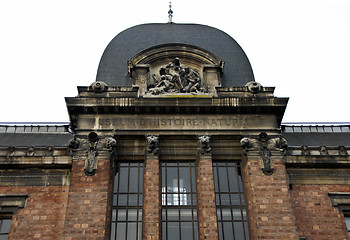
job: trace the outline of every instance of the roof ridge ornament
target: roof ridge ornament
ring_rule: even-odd
[[[172,8],[171,2],[169,2],[169,6],[168,17],[168,23],[172,24],[174,22],[172,20],[173,16],[173,12],[171,8]]]

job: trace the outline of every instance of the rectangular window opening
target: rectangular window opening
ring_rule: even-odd
[[[247,214],[246,213],[246,206],[242,181],[240,173],[240,166],[238,162],[213,161],[214,182],[217,212],[218,226],[219,240],[248,240],[249,238]]]
[[[162,186],[161,190],[162,214],[162,240],[187,240],[189,239],[198,240],[198,230],[197,207],[195,171],[195,162],[161,162],[162,172]]]
[[[143,162],[123,162],[119,164],[119,168],[114,180],[113,201],[112,210],[111,231],[110,240],[142,240],[142,216],[143,194]]]

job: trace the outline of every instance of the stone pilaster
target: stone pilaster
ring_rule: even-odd
[[[198,144],[197,165],[197,199],[198,216],[199,228],[199,233],[200,239],[214,240],[218,240],[217,221],[214,182],[212,164],[212,155],[210,145],[210,140],[209,136],[199,136]]]
[[[161,237],[161,200],[160,196],[161,192],[161,176],[159,160],[158,136],[150,135],[152,136],[146,136],[146,141],[147,141],[145,157],[144,176],[144,186],[143,209],[143,231],[142,236],[143,240],[159,240]]]
[[[111,199],[111,193],[113,177],[113,169],[111,166],[111,157],[115,144],[111,149],[107,138],[101,138],[97,136],[96,143],[90,145],[86,139],[74,139],[74,144],[71,144],[73,158],[71,178],[71,184],[69,189],[68,198],[67,211],[63,236],[66,239],[109,239],[109,223]],[[87,165],[93,170],[88,171]],[[91,154],[94,150],[95,153]]]
[[[293,210],[291,196],[289,190],[286,169],[284,163],[284,154],[278,151],[269,151],[269,160],[271,161],[273,172],[268,174],[264,170],[266,167],[261,151],[257,150],[252,150],[245,154],[242,166],[242,172],[247,202],[247,207],[250,232],[250,239],[279,239],[283,240],[288,239],[299,239],[297,230],[296,221]]]

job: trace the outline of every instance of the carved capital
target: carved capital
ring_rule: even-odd
[[[287,149],[288,145],[286,140],[280,136],[276,138],[270,138],[267,134],[266,132],[261,132],[257,138],[250,138],[246,137],[242,138],[240,142],[245,152],[252,151],[258,151],[261,158],[263,167],[262,168],[263,173],[267,175],[272,175],[274,170],[272,166],[272,162],[270,157],[271,155],[271,151],[278,151],[285,152]]]
[[[87,139],[79,138],[74,137],[74,138],[70,140],[69,144],[69,148],[74,151],[85,151],[86,155],[84,170],[85,175],[92,176],[96,174],[97,168],[97,156],[101,150],[106,150],[110,152],[111,157],[115,152],[117,142],[114,138],[110,137],[101,137],[95,132],[90,132],[87,137]],[[111,165],[114,166],[114,164],[112,161]]]
[[[202,155],[209,154],[211,152],[212,148],[210,146],[210,136],[206,135],[202,135],[198,136],[198,152]]]
[[[159,136],[157,135],[146,135],[146,151],[151,154],[156,155],[160,154],[159,153]]]

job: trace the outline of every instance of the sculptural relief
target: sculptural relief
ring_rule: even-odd
[[[159,151],[159,137],[155,135],[146,135],[146,151],[154,155],[158,155]]]
[[[266,132],[261,132],[258,137],[257,139],[253,138],[249,138],[245,137],[241,139],[240,143],[245,152],[252,151],[259,151],[259,155],[261,156],[262,162],[262,166],[263,164],[262,170],[265,175],[272,175],[274,170],[272,166],[272,162],[270,157],[271,155],[271,151],[278,151],[285,152],[287,149],[288,145],[286,140],[280,136],[281,137],[275,138],[269,138],[269,137]]]
[[[154,79],[155,84],[149,85],[148,88],[148,92],[154,95],[158,95],[166,93],[191,93],[204,92],[204,89],[202,87],[202,80],[197,70],[187,67],[182,66],[180,59],[176,57],[176,58],[165,66],[160,68],[159,73],[160,78],[155,74],[152,75],[153,81]]]
[[[206,135],[200,135],[202,136],[198,136],[198,150],[201,155],[204,155],[210,153],[212,149],[211,150],[210,143],[210,136]]]
[[[93,132],[90,132],[87,137],[87,139],[77,138],[75,137],[69,141],[69,148],[73,151],[84,151],[86,155],[84,170],[85,175],[92,176],[96,174],[97,168],[97,157],[100,151],[104,150],[110,153],[111,162],[111,166],[114,168],[115,164],[112,157],[114,155],[117,143],[115,139],[111,137],[99,137],[97,133]]]

